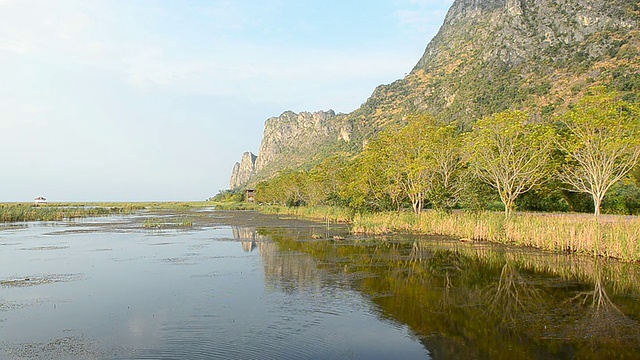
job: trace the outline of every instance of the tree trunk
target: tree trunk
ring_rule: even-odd
[[[510,199],[509,197],[505,195],[506,196],[501,196],[501,200],[503,203],[505,207],[505,217],[508,218],[511,214],[513,208],[514,200]]]
[[[600,211],[602,201],[602,197],[594,194],[593,196],[594,206],[594,215],[597,217],[599,217],[601,212]]]

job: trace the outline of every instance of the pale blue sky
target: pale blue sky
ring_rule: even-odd
[[[376,86],[398,80],[411,70],[442,23],[452,0],[324,1],[284,0],[279,1],[111,0],[0,0],[0,155],[0,201],[29,201],[42,194],[52,201],[131,201],[202,200],[228,187],[231,168],[245,150],[257,153],[265,120],[287,110],[351,112],[367,99]]]

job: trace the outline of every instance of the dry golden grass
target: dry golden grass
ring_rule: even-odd
[[[530,213],[516,214],[507,219],[500,213],[489,212],[479,213],[456,212],[449,214],[444,214],[433,211],[427,211],[418,216],[405,212],[398,213],[394,212],[354,216],[352,231],[360,233],[383,234],[393,232],[407,232],[421,234],[437,234],[483,241],[498,242],[559,252],[573,252],[620,259],[624,261],[640,261],[640,218],[636,217],[610,216],[598,218],[589,215],[573,214],[538,214]]]

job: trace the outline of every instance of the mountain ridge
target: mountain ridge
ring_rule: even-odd
[[[477,119],[510,108],[526,109],[536,117],[550,117],[564,111],[592,85],[602,85],[615,89],[637,100],[640,88],[640,3],[636,0],[615,0],[604,2],[593,0],[456,0],[450,8],[438,33],[428,44],[423,55],[408,75],[389,84],[378,86],[360,107],[351,113],[332,116],[315,129],[303,133],[294,129],[295,136],[285,136],[288,118],[270,118],[265,124],[265,138],[268,144],[267,122],[272,130],[280,127],[281,139],[289,139],[289,143],[278,142],[278,156],[264,156],[261,161],[262,145],[258,157],[260,166],[246,184],[253,183],[285,169],[299,167],[319,160],[322,156],[340,152],[350,154],[358,153],[366,142],[388,126],[406,124],[410,115],[424,113],[449,121],[456,120],[466,127]]]

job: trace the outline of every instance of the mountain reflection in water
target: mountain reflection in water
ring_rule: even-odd
[[[378,308],[380,317],[405,324],[418,336],[434,358],[485,358],[502,359],[525,358],[638,358],[640,350],[640,269],[638,265],[578,256],[553,254],[478,243],[466,243],[442,237],[417,238],[408,236],[398,236],[383,238],[361,238],[339,241],[328,239],[315,240],[306,233],[279,228],[244,228],[233,232],[241,239],[256,239],[267,283],[282,290],[294,292],[300,289],[334,287],[356,290],[369,298]],[[296,257],[282,256],[281,252],[298,253]]]

